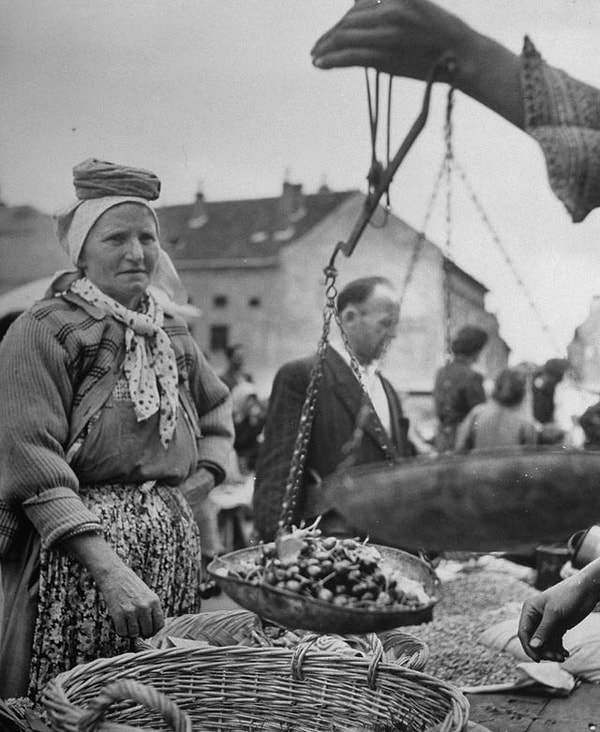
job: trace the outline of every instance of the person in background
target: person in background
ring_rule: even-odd
[[[227,347],[225,352],[228,362],[228,366],[225,372],[219,376],[231,391],[235,385],[253,381],[252,377],[248,374],[244,372],[244,366],[245,356],[244,347],[240,342]]]
[[[586,434],[579,420],[588,408],[596,405],[598,401],[598,392],[590,388],[577,380],[575,372],[569,368],[563,378],[557,385],[554,396],[554,421],[558,428],[562,430],[564,436],[560,442],[563,447],[578,449],[585,448],[587,439]]]
[[[496,377],[490,401],[479,404],[472,409],[457,429],[455,447],[457,451],[464,450],[491,449],[514,446],[537,445],[537,430],[534,421],[523,414],[521,409],[525,395],[527,382],[523,373],[516,369],[505,369]]]
[[[438,420],[438,429],[435,446],[439,453],[455,450],[456,431],[459,425],[476,405],[486,401],[483,376],[473,368],[488,340],[487,332],[478,326],[466,325],[458,330],[451,342],[453,358],[436,372],[433,394],[435,409]]]
[[[584,433],[583,449],[594,451],[600,451],[600,402],[597,402],[586,409],[579,418],[578,422]]]
[[[236,385],[232,390],[233,414],[235,433],[234,448],[237,455],[240,469],[242,473],[253,472],[256,468],[257,456],[266,418],[266,408],[259,398],[256,388],[252,382],[247,381]]]
[[[230,458],[226,479],[221,489],[211,492],[197,510],[197,518],[203,539],[202,548],[202,565],[205,571],[213,558],[234,548],[226,546],[224,539],[222,506],[219,500],[220,490],[234,490],[245,484],[250,474],[255,469],[258,443],[264,424],[264,411],[258,400],[255,386],[251,376],[244,371],[245,348],[240,342],[225,348],[225,354],[228,360],[228,368],[219,377],[230,390],[235,434],[233,451]],[[208,579],[208,587],[213,586],[214,582]],[[218,593],[218,586],[214,586],[214,595]]]
[[[392,283],[384,277],[371,276],[352,281],[339,292],[337,305],[341,326],[357,362],[364,389],[351,365],[350,357],[340,340],[327,346],[324,359],[322,376],[316,400],[312,428],[294,521],[295,526],[302,521],[309,523],[322,514],[319,526],[325,534],[354,537],[358,532],[336,511],[323,506],[320,491],[320,482],[336,470],[351,448],[353,464],[358,465],[413,456],[416,449],[407,437],[409,424],[403,413],[399,398],[391,383],[380,373],[379,362],[386,347],[395,336],[399,317],[399,296]],[[254,520],[259,539],[270,542],[276,535],[303,405],[316,357],[312,356],[284,364],[276,374],[269,402],[263,442],[259,450],[254,495]],[[352,445],[359,414],[363,414],[363,404],[366,408],[366,419],[359,444]]]
[[[129,651],[132,638],[153,636],[162,626],[166,617],[199,611],[201,594],[200,535],[194,514],[210,490],[223,480],[234,440],[230,393],[202,355],[184,320],[168,311],[169,296],[182,288],[172,263],[160,246],[158,220],[150,202],[159,197],[160,180],[150,171],[89,159],[72,169],[77,200],[56,218],[58,239],[71,258],[73,270],[57,274],[46,298],[33,305],[9,327],[0,348],[0,698],[28,696],[35,701],[47,680],[80,663]]]
[[[555,394],[557,386],[562,380],[568,368],[568,363],[565,359],[553,358],[546,361],[543,366],[533,373],[531,383],[533,416],[540,426],[540,444],[557,444],[561,442],[565,434],[564,430],[555,422]]]

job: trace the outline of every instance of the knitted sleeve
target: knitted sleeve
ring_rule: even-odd
[[[15,322],[5,337],[0,348],[0,402],[3,406],[0,412],[0,512],[4,529],[0,537],[8,545],[11,533],[5,526],[24,513],[40,535],[44,546],[49,546],[59,540],[83,531],[101,531],[97,519],[84,505],[77,494],[79,484],[76,476],[66,461],[63,448],[68,438],[73,389],[67,369],[66,354],[47,325],[27,313]]]
[[[201,435],[198,447],[199,457],[197,466],[209,468],[214,474],[217,484],[224,480],[233,448],[234,432],[231,395],[229,390],[216,374],[190,335],[187,339],[191,365],[189,371],[190,385],[199,419]]]
[[[581,222],[589,212],[600,205],[600,90],[577,80],[562,71],[546,64],[529,38],[525,37],[522,58],[521,84],[524,104],[525,131],[540,144],[545,157],[551,188],[567,209],[574,222]]]

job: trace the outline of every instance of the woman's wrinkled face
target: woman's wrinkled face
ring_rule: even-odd
[[[128,308],[135,309],[149,284],[157,264],[160,248],[155,220],[151,211],[143,205],[132,203],[123,203],[108,209],[96,222],[88,234],[80,255],[78,264],[88,278],[104,293]]]

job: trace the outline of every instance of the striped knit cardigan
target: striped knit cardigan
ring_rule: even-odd
[[[61,296],[39,302],[15,321],[0,346],[0,526],[0,557],[6,552],[25,515],[40,535],[43,545],[50,546],[61,538],[99,527],[93,514],[87,510],[78,496],[79,480],[65,459],[66,453],[92,416],[108,398],[120,374],[124,355],[124,326],[102,310],[67,292]],[[164,329],[172,343],[176,357],[181,396],[193,403],[199,418],[198,466],[210,467],[219,482],[224,478],[233,440],[230,392],[213,371],[181,319],[165,315]]]

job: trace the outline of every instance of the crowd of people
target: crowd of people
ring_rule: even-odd
[[[254,516],[258,538],[269,541],[275,535],[314,355],[280,367],[266,409],[243,365],[243,344],[228,349],[229,369],[219,378],[173,307],[183,287],[160,242],[159,222],[151,203],[159,197],[160,181],[148,171],[91,159],[73,168],[76,200],[56,218],[58,239],[72,261],[73,271],[58,273],[46,297],[10,323],[0,346],[0,569],[0,669],[0,697],[28,696],[36,700],[46,680],[79,663],[129,650],[130,639],[151,636],[163,626],[165,616],[199,611],[202,568],[200,527],[207,497],[230,474],[232,453],[239,471],[255,472]],[[456,64],[452,84],[537,139],[546,155],[551,185],[576,222],[600,204],[600,92],[545,64],[529,39],[519,57],[428,0],[360,0],[312,49],[316,67],[370,66],[383,72],[425,80],[442,54],[453,54]],[[346,342],[331,342],[325,355],[295,519],[309,521],[322,514],[322,530],[339,535],[355,534],[340,512],[321,506],[320,484],[350,457],[355,465],[411,458],[417,454],[399,397],[380,369],[380,361],[398,326],[399,298],[391,280],[366,274],[340,291],[336,305]],[[489,334],[469,323],[452,340],[453,357],[437,374],[433,397],[440,425],[435,452],[554,443],[554,397],[566,365],[554,358],[536,370],[518,367],[499,373],[489,398],[475,365]],[[590,612],[600,598],[600,560],[524,604],[519,635],[526,652],[534,659],[564,659],[563,633]],[[600,406],[596,405],[579,418],[590,449],[599,449]]]

